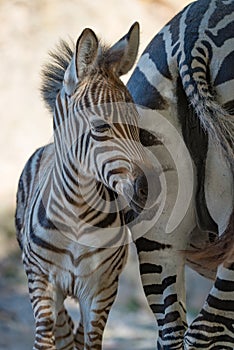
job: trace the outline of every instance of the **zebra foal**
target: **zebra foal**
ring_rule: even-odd
[[[154,168],[154,177],[158,177],[158,187],[154,198],[148,192],[147,176],[151,176],[153,169],[139,138],[138,114],[127,89],[119,78],[123,74],[127,73],[135,63],[139,42],[139,26],[136,22],[124,37],[110,48],[101,45],[93,30],[85,29],[77,41],[74,52],[65,42],[61,43],[57,51],[52,53],[53,61],[46,66],[43,72],[43,80],[42,93],[49,108],[53,113],[54,142],[38,149],[27,162],[19,181],[16,216],[17,237],[23,253],[23,261],[28,280],[29,292],[36,324],[34,350],[77,349],[101,349],[103,332],[110,309],[117,293],[118,279],[127,259],[128,243],[127,231],[124,220],[124,211],[118,197],[123,197],[136,213],[141,212],[147,200],[154,201],[161,191],[159,177]],[[81,320],[77,331],[73,335],[73,324],[64,307],[64,300],[68,296],[75,297],[80,302]]]

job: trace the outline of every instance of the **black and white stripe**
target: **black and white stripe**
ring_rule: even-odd
[[[234,309],[233,270],[232,257],[224,266],[219,266],[215,284],[200,314],[188,329],[186,319],[185,296],[183,271],[186,258],[181,254],[181,250],[196,248],[201,249],[208,243],[216,239],[219,233],[233,235],[233,200],[234,144],[234,75],[233,71],[234,61],[234,2],[230,0],[199,0],[192,3],[171,20],[152,40],[143,53],[127,85],[135,103],[139,105],[157,112],[174,126],[181,135],[190,153],[194,166],[195,178],[191,180],[195,190],[186,214],[178,227],[171,234],[166,233],[166,226],[173,208],[178,188],[178,180],[176,175],[175,160],[171,159],[160,144],[153,145],[149,140],[148,146],[157,158],[162,160],[162,168],[171,167],[171,171],[165,174],[167,182],[167,199],[163,213],[154,228],[136,242],[140,264],[140,272],[146,296],[158,322],[159,332],[158,349],[234,349],[233,315]],[[209,277],[215,278],[215,271],[211,270],[201,262],[193,260],[186,260],[197,271]],[[232,243],[220,249],[220,256],[232,248]],[[153,129],[152,121],[149,130],[157,136],[157,130]],[[168,139],[167,130],[161,139]],[[147,113],[143,123],[147,126]],[[131,229],[137,233],[137,225]],[[147,139],[143,143],[147,147]]]
[[[128,91],[118,77],[131,68],[136,58],[139,40],[139,27],[136,22],[127,34],[111,48],[102,47],[91,29],[84,30],[77,42],[74,54],[65,42],[61,44],[57,53],[52,53],[53,62],[47,66],[43,72],[43,96],[53,114],[54,132],[54,142],[37,150],[28,161],[20,178],[17,199],[16,221],[17,237],[23,252],[23,260],[28,279],[29,292],[34,313],[36,329],[34,349],[68,349],[101,349],[103,332],[110,309],[116,296],[119,276],[126,262],[127,254],[128,235],[124,220],[124,215],[118,195],[125,196],[135,210],[141,210],[147,198],[146,173],[151,171],[144,148],[139,142],[138,115]],[[81,317],[80,326],[73,335],[73,324],[64,307],[64,300],[67,296],[75,297],[80,303]],[[146,174],[139,168],[139,162],[145,168]]]

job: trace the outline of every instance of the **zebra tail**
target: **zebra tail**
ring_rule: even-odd
[[[220,264],[225,263],[223,262],[232,264],[234,261],[234,238],[233,240],[234,234],[234,210],[230,217],[228,226],[227,227],[223,234],[219,237],[213,242],[208,244],[205,248],[198,250],[199,249],[191,250],[186,250],[181,252],[185,257],[187,259],[192,261],[196,261],[205,268],[211,270],[215,270]]]
[[[181,65],[180,73],[183,86],[189,102],[193,108],[200,121],[202,127],[208,135],[216,144],[221,146],[222,152],[230,167],[231,171],[234,177],[234,115],[228,113],[216,100],[207,81],[207,67],[200,67],[199,73],[191,74],[188,69],[188,66]],[[230,217],[229,224],[221,236],[204,248],[197,251],[186,251],[185,254],[188,259],[191,258],[210,269],[214,269],[226,260],[230,258],[230,254],[234,256],[234,214],[232,213]]]
[[[223,153],[230,167],[234,176],[234,116],[227,111],[216,101],[215,96],[212,92],[206,77],[207,77],[206,67],[203,67],[199,73],[191,74],[182,67],[180,73],[183,86],[189,102],[193,108],[203,128],[216,144],[221,146]]]

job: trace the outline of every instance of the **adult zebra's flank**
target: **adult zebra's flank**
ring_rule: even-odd
[[[164,141],[165,147],[161,145],[153,146],[145,138],[144,145],[149,147],[161,162],[163,168],[169,167],[171,171],[166,173],[167,185],[166,203],[163,213],[154,228],[136,241],[140,263],[141,276],[146,296],[158,322],[159,332],[158,349],[197,349],[230,350],[234,349],[234,332],[233,323],[234,307],[233,198],[234,146],[234,0],[198,0],[189,5],[169,22],[152,40],[143,53],[127,85],[136,104],[143,106],[143,125]],[[193,196],[187,204],[187,213],[177,221],[181,206],[186,204],[182,201],[174,208],[178,191],[177,160],[179,153],[175,152],[174,159],[168,152],[168,145],[176,149],[178,144],[171,145],[172,140],[167,128],[162,129],[161,120],[165,120],[181,135],[190,153],[194,169],[194,175],[187,190],[193,189]],[[204,275],[215,279],[214,285],[200,313],[188,328],[186,318],[184,275],[184,266],[185,262]],[[215,243],[200,254],[191,254],[186,261],[181,252],[195,247],[199,250],[215,239]],[[171,231],[166,229],[172,212],[177,223]],[[217,273],[210,267],[213,259],[219,267]],[[183,191],[186,181],[185,176],[179,183]],[[132,233],[138,235],[138,226],[132,228]],[[218,234],[223,234],[222,239],[216,241]]]
[[[49,108],[53,113],[54,142],[38,149],[27,162],[20,179],[17,197],[16,223],[18,240],[23,252],[23,261],[28,279],[29,292],[34,314],[36,329],[34,350],[77,349],[101,349],[103,332],[110,309],[116,296],[119,276],[126,262],[128,237],[124,219],[123,208],[119,196],[124,198],[137,213],[141,212],[147,202],[152,203],[161,191],[159,178],[149,161],[148,156],[139,139],[138,114],[128,91],[119,78],[123,74],[127,73],[134,63],[137,55],[139,40],[139,26],[136,22],[127,34],[111,48],[101,45],[93,31],[86,28],[77,41],[74,53],[65,42],[61,43],[57,51],[51,54],[53,59],[44,69],[42,93]],[[77,298],[80,303],[81,319],[77,332],[73,336],[73,324],[64,307],[64,300],[68,295]],[[152,173],[158,177],[156,191],[149,194],[147,180],[151,178]]]

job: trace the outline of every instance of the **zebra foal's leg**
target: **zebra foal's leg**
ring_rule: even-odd
[[[37,275],[33,273],[27,272],[28,280],[29,293],[34,315],[35,323],[35,338],[33,350],[56,350],[55,343],[55,334],[54,334],[57,316],[56,306],[61,302],[61,297],[57,291],[57,289],[52,283],[48,281],[48,276],[42,275]]]
[[[73,322],[70,316],[64,306],[63,304],[62,307],[58,313],[57,318],[55,330],[55,339],[56,349],[59,350],[74,350],[74,333],[73,335],[74,326]]]
[[[100,274],[96,276],[92,276],[86,285],[85,294],[83,290],[79,298],[81,313],[81,318],[79,327],[75,336],[75,344],[77,350],[89,350],[93,349],[98,350],[102,350],[102,345],[103,335],[110,310],[115,300],[117,294],[119,277],[120,273],[121,273],[126,262],[128,250],[128,246],[120,246],[118,249],[106,248],[104,254],[105,258],[98,267],[103,269]]]
[[[83,318],[81,313],[81,317],[81,318],[76,332],[74,336],[74,340],[75,350],[83,350],[84,348],[84,333]],[[81,310],[79,311],[81,312]]]
[[[109,294],[106,290],[93,299],[92,301],[88,300],[82,303],[82,312],[84,316],[84,325],[80,324],[80,325],[77,331],[78,333],[77,335],[80,343],[76,342],[77,350],[89,350],[93,349],[97,350],[101,350],[102,348],[103,335],[109,313],[115,299],[117,292],[117,285],[113,294],[113,288],[108,288],[111,290]],[[84,329],[84,347],[82,341],[82,332]]]
[[[106,324],[110,310],[114,302],[117,292],[118,285],[115,282],[114,285],[104,286],[102,292],[92,299],[88,298],[80,302],[81,314],[82,316],[77,330],[74,339],[75,350],[91,350],[89,349],[101,350],[102,348],[103,335]]]

